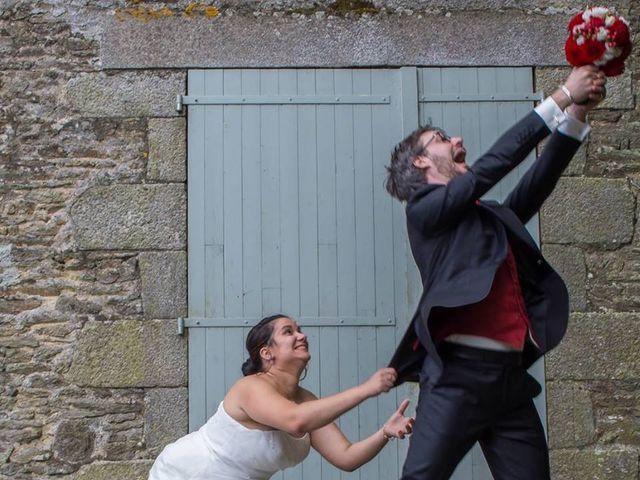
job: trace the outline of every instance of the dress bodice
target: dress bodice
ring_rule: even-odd
[[[221,401],[215,414],[198,430],[167,446],[156,460],[150,473],[149,480],[267,480],[278,471],[295,465],[303,461],[310,451],[310,435],[306,434],[299,438],[278,430],[265,430],[249,429],[228,415]]]

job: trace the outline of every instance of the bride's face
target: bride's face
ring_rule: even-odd
[[[285,363],[302,360],[306,363],[310,358],[307,337],[302,331],[295,321],[286,317],[281,317],[275,321],[273,332],[272,341],[270,348],[274,361],[279,361]]]

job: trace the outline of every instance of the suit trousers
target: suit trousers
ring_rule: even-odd
[[[481,447],[495,480],[550,480],[548,449],[543,428],[532,399],[542,391],[540,385],[521,365],[521,354],[517,352],[498,352],[445,343],[441,350],[442,370],[431,357],[426,356],[420,376],[420,391],[416,414],[416,421],[403,471],[402,480],[448,480],[459,462],[477,441]]]

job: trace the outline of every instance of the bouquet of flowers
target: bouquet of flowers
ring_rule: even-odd
[[[627,20],[616,14],[615,10],[603,7],[589,8],[573,17],[568,24],[569,35],[566,41],[565,50],[567,61],[574,66],[593,64],[599,67],[608,76],[616,76],[624,73],[624,61],[630,53],[632,47]]]

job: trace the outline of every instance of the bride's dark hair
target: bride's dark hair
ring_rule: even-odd
[[[242,366],[242,372],[244,376],[254,374],[262,371],[263,367],[260,355],[260,349],[266,345],[271,345],[273,333],[273,322],[279,318],[289,318],[285,315],[281,314],[276,314],[264,318],[249,331],[246,341],[246,348],[249,356]]]

